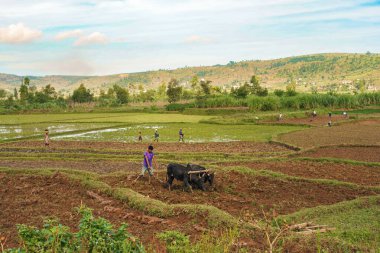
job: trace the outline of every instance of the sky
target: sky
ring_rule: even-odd
[[[231,61],[270,59],[307,54],[337,52],[362,53],[369,51],[373,53],[380,53],[380,0],[375,0],[233,0],[40,0],[0,0],[0,73],[23,75],[101,75],[136,72],[161,69],[171,69],[188,66],[202,66],[227,63]]]

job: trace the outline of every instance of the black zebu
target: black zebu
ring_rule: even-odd
[[[166,187],[169,187],[170,190],[174,179],[184,182],[184,187],[192,191],[191,183],[192,184],[205,191],[204,183],[209,182],[212,186],[214,176],[213,173],[204,172],[192,174],[188,173],[191,172],[206,170],[204,167],[198,165],[188,164],[185,166],[179,164],[172,163],[167,166],[167,180]]]
[[[191,164],[187,164],[187,167],[190,167],[190,171],[206,171],[201,173],[191,174],[189,176],[189,182],[192,183],[196,184],[198,187],[204,191],[205,191],[204,183],[206,183],[208,182],[211,187],[213,184],[214,178],[214,174],[212,171],[211,173],[204,167],[199,165]]]

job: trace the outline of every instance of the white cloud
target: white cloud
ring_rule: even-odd
[[[212,40],[210,38],[202,36],[196,35],[192,35],[190,36],[186,38],[185,37],[185,42],[188,43],[210,43]]]
[[[23,23],[20,23],[16,24],[12,24],[7,27],[0,27],[0,43],[17,44],[22,43],[26,43],[31,42],[41,37],[42,33],[41,31],[27,27]]]
[[[58,33],[55,37],[56,40],[61,41],[59,40],[64,40],[70,38],[76,38],[82,35],[83,34],[82,30],[78,29],[74,30],[66,31]]]
[[[103,34],[98,32],[94,32],[88,35],[82,36],[77,39],[74,44],[76,46],[80,46],[92,44],[106,44],[108,41],[107,37]]]

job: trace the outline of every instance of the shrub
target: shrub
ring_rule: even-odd
[[[189,247],[190,249],[190,243],[189,236],[187,236],[180,232],[176,231],[165,231],[165,232],[158,234],[157,237],[159,239],[165,243],[167,252],[170,253],[190,252]]]
[[[70,232],[70,228],[60,224],[55,220],[47,220],[41,230],[37,228],[25,225],[19,225],[17,226],[22,248],[8,250],[5,252],[131,252],[136,253],[145,252],[144,247],[126,230],[127,226],[126,224],[121,225],[116,231],[110,222],[102,218],[94,218],[91,209],[81,205],[78,211],[82,217],[79,226],[79,231],[75,233]]]
[[[180,232],[176,231],[168,231],[158,234],[157,236],[161,241],[165,242],[166,248],[167,253],[192,253],[215,252],[232,252],[234,244],[239,236],[239,231],[236,227],[232,229],[227,229],[218,236],[213,235],[209,232],[202,235],[201,237],[196,243],[192,244],[190,242],[189,237]],[[240,252],[235,250],[233,252]]]
[[[279,89],[275,89],[277,90],[274,90],[274,94],[279,97],[282,97],[284,95],[285,91]]]

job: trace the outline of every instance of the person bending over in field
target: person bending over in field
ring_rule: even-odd
[[[314,121],[313,120],[317,115],[317,114],[316,110],[313,110],[312,114],[311,112],[312,119],[311,117],[310,121]]]
[[[45,129],[45,133],[44,142],[45,146],[49,146],[49,133],[48,129]]]
[[[157,163],[154,156],[153,149],[154,149],[152,145],[149,145],[147,150],[148,151],[144,152],[144,158],[143,160],[141,174],[137,177],[135,181],[137,181],[140,177],[144,177],[145,172],[148,171],[149,177],[149,183],[150,181],[150,177],[153,176],[153,171],[155,166],[155,168],[158,168]],[[153,168],[153,163],[154,165],[154,166]]]
[[[281,121],[283,117],[283,114],[281,112],[278,116],[278,121]]]
[[[179,142],[182,142],[180,141],[184,142],[184,135],[182,129],[182,127],[179,131]]]
[[[157,129],[156,128],[154,135],[154,141],[157,142],[159,141],[159,134]]]
[[[139,131],[138,140],[140,142],[142,142],[142,135],[141,131]]]

